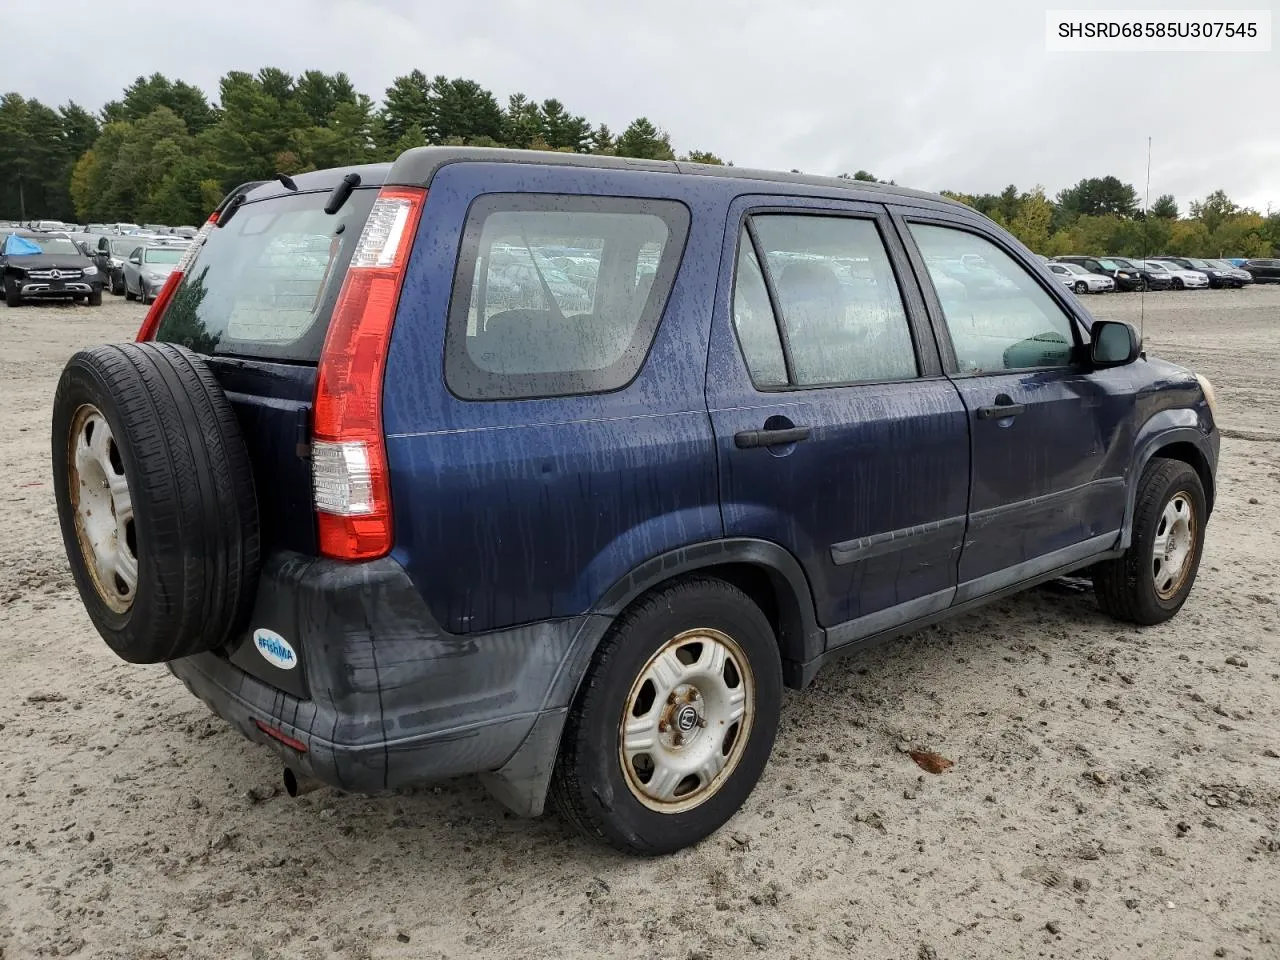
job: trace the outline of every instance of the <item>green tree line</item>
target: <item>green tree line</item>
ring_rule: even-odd
[[[137,79],[96,115],[73,102],[56,109],[12,91],[0,99],[0,219],[48,218],[72,221],[199,223],[227,191],[242,182],[327,167],[389,160],[411,147],[432,144],[508,147],[657,159],[676,158],[669,135],[645,116],[618,133],[571,112],[562,101],[512,94],[504,104],[473,79],[429,77],[418,69],[394,79],[379,102],[356,90],[347,74],[311,70],[296,76],[273,66],[253,74],[233,70],[220,79],[216,104],[200,88],[158,73]],[[1050,199],[1040,187],[1024,192],[1012,184],[999,194],[972,195],[943,191],[1004,225],[1036,252],[1135,255],[1154,252],[1196,256],[1266,256],[1280,250],[1280,217],[1237,206],[1220,190],[1190,204],[1184,217],[1172,195],[1161,196],[1144,212],[1133,186],[1110,176],[1084,179]],[[716,164],[724,162],[712,152],[691,149],[681,159]],[[874,174],[860,169],[846,179],[878,181]]]
[[[1268,257],[1280,252],[1280,213],[1264,214],[1236,204],[1220,189],[1191,204],[1183,217],[1173,195],[1160,195],[1145,211],[1134,188],[1113,176],[1083,179],[1049,199],[1041,186],[1025,192],[1011,184],[998,194],[971,195],[943,190],[944,195],[968,204],[1011,231],[1032,250],[1048,256],[1075,254],[1135,256],[1150,254],[1202,257]]]
[[[535,100],[524,94],[510,95],[505,106],[473,79],[428,76],[417,70],[395,79],[379,103],[357,91],[346,73],[303,72],[299,77],[269,66],[253,74],[233,70],[220,79],[216,105],[197,87],[157,74],[137,79],[96,115],[73,103],[56,110],[13,91],[0,99],[0,219],[46,218],[76,221],[198,223],[227,191],[246,181],[328,167],[390,160],[409,148],[428,144],[498,146],[655,159],[676,159],[669,135],[645,116],[618,133],[575,114],[558,99]],[[709,151],[691,150],[682,159],[719,165],[721,159]]]

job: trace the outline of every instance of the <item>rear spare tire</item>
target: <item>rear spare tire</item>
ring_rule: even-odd
[[[170,343],[105,345],[76,353],[66,364],[55,394],[52,424],[53,481],[64,546],[81,597],[92,622],[114,652],[131,663],[157,663],[211,650],[224,645],[246,621],[254,598],[260,561],[259,521],[250,460],[232,408],[206,363],[189,351]]]

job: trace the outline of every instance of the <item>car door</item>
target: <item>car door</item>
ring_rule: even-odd
[[[791,198],[741,197],[731,207],[714,319],[707,380],[707,402],[716,438],[722,513],[726,536],[759,538],[785,546],[800,562],[811,585],[818,621],[828,629],[828,645],[839,645],[947,607],[953,597],[968,496],[969,454],[965,409],[954,386],[943,376],[920,296],[885,212],[879,205]]]
[[[1032,269],[1027,254],[1005,237],[965,217],[896,210],[910,255],[923,284],[944,364],[963,397],[968,414],[972,447],[968,529],[959,565],[957,603],[989,593],[1109,549],[1118,539],[1125,503],[1125,436],[1135,398],[1127,375],[1093,374],[1085,363],[1084,328],[1070,300]],[[984,260],[995,277],[957,278],[943,266],[976,255]]]
[[[140,278],[143,249],[140,245],[130,252],[122,270],[126,291],[130,291],[136,288],[140,296],[142,290]]]

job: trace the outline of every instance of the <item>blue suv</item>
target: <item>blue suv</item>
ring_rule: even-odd
[[[1128,622],[1156,625],[1180,610],[1198,573],[1220,446],[1208,381],[1145,353],[1131,325],[1093,319],[1032,253],[976,211],[936,196],[880,184],[667,162],[482,149],[421,148],[385,165],[286,176],[237,188],[209,219],[151,308],[136,343],[95,347],[69,360],[57,390],[52,426],[54,479],[65,546],[84,604],[101,635],[127,661],[163,663],[215,712],[280,755],[291,795],[318,784],[371,792],[475,773],[512,810],[536,816],[548,798],[582,832],[637,854],[666,853],[699,841],[731,818],[760,777],[774,742],[783,687],[803,688],[829,660],[1075,570],[1092,575],[1100,608]]]

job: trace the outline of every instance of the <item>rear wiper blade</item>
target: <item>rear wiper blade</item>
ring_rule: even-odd
[[[360,174],[354,173],[348,173],[332,191],[323,209],[326,214],[331,215],[335,214],[341,209],[356,187],[360,186],[361,180]]]
[[[227,201],[221,210],[218,211],[218,219],[215,225],[219,228],[225,227],[231,218],[241,205],[246,201],[247,197],[245,193],[238,193]]]

